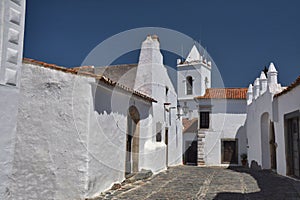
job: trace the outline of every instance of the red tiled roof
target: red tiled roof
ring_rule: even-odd
[[[23,58],[23,63],[38,65],[39,66],[56,70],[68,73],[84,76],[91,77],[104,83],[114,87],[117,87],[123,90],[131,93],[134,95],[144,99],[151,102],[157,102],[156,100],[148,96],[123,85],[106,77],[102,75],[95,74],[89,71],[81,70],[84,69],[89,69],[93,67],[91,66],[85,66],[73,68],[68,68],[60,66],[54,65],[56,64],[51,64],[39,61],[32,59],[27,58]]]
[[[290,91],[297,86],[300,85],[300,76],[298,76],[298,78],[290,85],[285,89],[279,93],[274,95],[274,97],[277,97],[282,95]]]
[[[192,132],[196,132],[198,127],[198,119],[196,118],[190,119],[192,120],[187,119],[183,118],[185,119],[182,119],[182,123],[184,128],[183,131],[183,133]]]
[[[207,88],[204,96],[200,96],[194,98],[198,99],[246,99],[247,93],[248,88]]]

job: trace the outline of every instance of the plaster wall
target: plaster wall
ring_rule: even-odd
[[[152,124],[152,130],[154,130],[151,142],[150,140],[146,142],[144,152],[150,156],[153,161],[155,158],[158,166],[153,172],[157,172],[165,168],[169,165],[176,165],[183,162],[182,161],[181,153],[182,155],[182,130],[180,121],[176,115],[177,113],[177,95],[163,63],[163,57],[160,51],[158,39],[154,36],[147,36],[146,40],[142,44],[137,71],[134,88],[154,98],[158,102],[152,104],[153,117]],[[161,133],[162,138],[161,142],[156,142],[156,134]],[[168,134],[168,145],[166,145],[166,131]],[[148,167],[154,163],[148,163]],[[151,161],[147,158],[147,162]]]
[[[85,195],[87,189],[88,177],[88,138],[90,111],[93,101],[91,93],[91,83],[95,80],[90,78],[73,75],[29,64],[23,64],[22,71],[20,94],[17,121],[17,127],[14,152],[14,158],[12,162],[12,173],[8,189],[9,193],[9,199],[82,199]]]
[[[0,158],[0,199],[6,199],[9,192],[9,183],[12,171],[12,164],[14,157],[14,142],[16,138],[16,123],[17,117],[18,101],[18,97],[19,89],[13,86],[5,85],[0,85],[0,117],[0,153],[1,151]]]
[[[281,174],[282,175],[286,175],[286,157],[285,144],[285,140],[284,133],[285,135],[284,115],[295,111],[299,111],[300,109],[300,101],[299,103],[300,95],[300,87],[298,84],[298,86],[287,93],[275,98],[274,99],[273,106],[274,114],[274,118],[275,124],[274,122],[275,134],[275,141],[277,144],[276,155],[277,153],[276,161],[277,159],[277,173]],[[300,125],[300,120],[299,123]]]
[[[269,121],[273,121],[272,117],[273,113],[272,107],[273,95],[268,89],[264,94],[260,95],[257,99],[253,99],[252,103],[247,106],[247,110],[246,129],[248,141],[248,161],[250,165],[252,161],[256,161],[258,165],[265,169],[270,169],[270,162],[268,162],[270,152],[269,151],[269,135],[265,135],[264,141],[262,141],[261,129],[261,122],[263,113],[268,113]],[[266,150],[264,151],[262,150],[262,146]],[[264,157],[263,154],[267,154]],[[263,162],[263,156],[265,160]]]
[[[154,160],[149,160],[149,155],[145,154],[144,148],[147,141],[152,139],[152,127],[150,125],[152,118],[152,114],[151,103],[134,97],[129,93],[124,93],[117,88],[113,89],[112,87],[104,85],[101,82],[93,86],[94,106],[90,116],[89,146],[89,173],[88,196],[92,197],[96,195],[100,192],[110,188],[114,182],[122,182],[125,177],[126,145],[127,123],[128,108],[131,106],[135,106],[139,113],[140,119],[138,127],[139,131],[139,171],[143,168],[155,171],[160,167]]]

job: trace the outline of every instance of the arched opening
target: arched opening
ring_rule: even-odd
[[[139,127],[140,115],[136,107],[135,106],[131,106],[128,110],[127,120],[127,124],[126,145],[126,157],[125,170],[125,174],[129,174],[133,172],[137,172],[138,170],[139,156]]]
[[[186,77],[186,94],[189,95],[193,94],[193,78],[191,76],[187,76],[189,77]]]
[[[270,152],[270,124],[269,113],[263,113],[261,117],[261,144],[262,162],[262,168],[265,169],[269,169],[271,168],[270,163],[271,165]]]

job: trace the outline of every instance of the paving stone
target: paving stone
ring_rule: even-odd
[[[300,181],[281,176],[269,171],[261,170],[255,170],[243,168],[236,168],[228,169],[217,167],[178,166],[176,167],[170,167],[168,170],[153,176],[148,180],[138,181],[133,184],[126,185],[122,185],[122,188],[111,193],[101,197],[100,199],[129,199],[136,200],[146,199],[150,200],[155,199],[220,199],[224,200],[245,199],[270,199],[274,200],[291,199],[296,199],[300,200]]]

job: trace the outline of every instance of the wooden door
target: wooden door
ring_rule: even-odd
[[[166,128],[165,131],[165,137],[166,151],[166,165],[168,168],[168,128]]]
[[[291,132],[292,138],[292,146],[293,167],[294,175],[298,177],[300,176],[300,161],[299,138],[298,117],[291,119],[291,129],[289,129],[293,132]]]
[[[222,143],[222,163],[227,164],[238,164],[237,144],[237,141],[235,140],[227,140],[229,141],[223,140]]]

